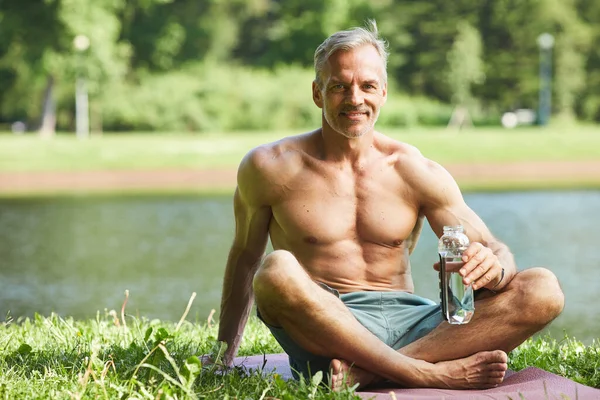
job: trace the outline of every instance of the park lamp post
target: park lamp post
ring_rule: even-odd
[[[552,77],[552,51],[554,44],[554,37],[548,33],[542,33],[537,39],[537,43],[540,49],[540,70],[539,68],[540,80],[538,116],[538,123],[543,126],[547,124],[550,118],[552,93],[551,89]]]
[[[83,63],[84,52],[90,47],[90,41],[88,37],[84,35],[77,35],[74,39],[73,44],[76,51],[78,60],[77,64],[76,89],[76,94],[75,98],[76,102],[76,136],[80,139],[87,138],[89,135],[89,117],[88,94],[87,85]]]

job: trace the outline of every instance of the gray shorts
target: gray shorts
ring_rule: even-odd
[[[428,334],[443,321],[440,305],[428,299],[412,294],[404,292],[379,292],[375,291],[355,292],[340,295],[338,291],[320,282],[320,286],[329,291],[341,299],[358,321],[377,337],[393,349],[397,350]],[[297,380],[300,374],[309,377],[318,371],[322,371],[325,377],[329,372],[330,359],[310,353],[293,341],[283,328],[271,326],[265,323],[277,341],[288,355],[293,375]],[[260,312],[257,312],[258,317],[262,320]]]

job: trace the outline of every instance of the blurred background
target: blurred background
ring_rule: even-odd
[[[587,342],[600,337],[600,310],[595,306],[600,282],[600,259],[596,256],[600,207],[600,1],[590,0],[133,0],[0,0],[0,313],[19,320],[37,313],[92,318],[120,308],[129,289],[128,313],[133,317],[178,321],[193,291],[198,293],[189,319],[204,322],[214,308],[218,313],[223,272],[234,229],[231,199],[238,163],[245,153],[256,145],[320,126],[321,116],[311,97],[313,51],[331,33],[375,19],[389,46],[389,95],[377,127],[394,138],[416,145],[426,156],[449,168],[465,192],[465,200],[512,249],[521,268],[543,264],[558,276],[568,299],[565,311],[547,331],[559,339],[566,333]],[[436,259],[436,237],[427,227],[412,259],[417,293],[437,300],[437,276],[430,266]]]
[[[503,113],[522,109],[540,111],[537,119],[545,124],[548,111],[544,90],[554,94],[553,113],[560,117],[600,122],[600,4],[593,0],[460,0],[456,1],[326,0],[2,0],[0,10],[0,121],[6,129],[26,129],[51,134],[56,130],[76,130],[75,85],[89,95],[89,125],[92,131],[169,130],[201,132],[258,129],[288,129],[311,127],[321,121],[308,95],[314,49],[327,36],[337,30],[362,25],[367,18],[376,19],[382,36],[389,41],[390,101],[380,123],[398,126],[447,124],[456,105],[466,107],[473,122],[479,125],[499,125]],[[551,88],[543,81],[546,77],[553,77]],[[530,121],[532,115],[523,115],[524,122]]]

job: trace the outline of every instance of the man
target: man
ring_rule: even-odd
[[[518,272],[509,248],[495,238],[476,214],[465,203],[454,179],[439,165],[423,157],[415,147],[391,139],[373,129],[387,95],[386,50],[373,22],[369,28],[356,28],[331,35],[315,52],[316,78],[312,86],[313,101],[322,111],[322,128],[250,150],[240,164],[234,202],[236,230],[225,273],[221,311],[219,339],[228,344],[224,362],[231,363],[237,351],[254,297],[258,314],[290,357],[291,367],[299,374],[329,371],[334,390],[346,382],[364,385],[387,379],[408,387],[491,388],[502,382],[507,366],[507,353],[554,319],[563,310],[563,295],[555,276],[543,267]],[[461,275],[479,291],[474,319],[467,325],[451,326],[442,320],[440,306],[414,294],[409,257],[417,242],[425,218],[439,237],[445,225],[463,225],[472,243],[464,253]],[[269,234],[275,251],[264,257]]]

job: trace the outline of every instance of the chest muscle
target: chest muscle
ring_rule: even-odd
[[[417,219],[418,212],[401,198],[403,184],[400,178],[390,173],[386,174],[366,173],[357,176],[353,174],[319,174],[307,172],[297,179],[288,189],[277,204],[273,206],[274,223],[285,237],[287,242],[301,241],[314,244],[327,244],[345,241],[377,243],[386,246],[397,247],[410,235]]]

